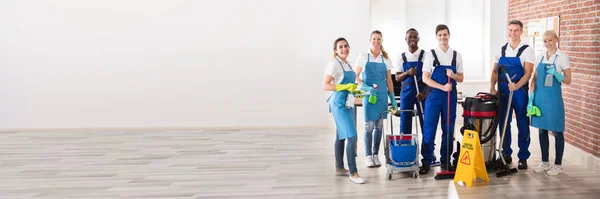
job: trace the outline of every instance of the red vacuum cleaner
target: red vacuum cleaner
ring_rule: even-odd
[[[446,179],[453,179],[455,176],[455,172],[450,170],[450,153],[449,148],[450,144],[453,144],[451,140],[450,141],[450,136],[454,137],[454,134],[450,135],[450,94],[452,90],[447,92],[447,120],[447,134],[448,132],[447,139],[448,137],[447,144],[447,152],[446,159],[447,157],[446,165],[446,169],[445,171],[437,172],[435,177],[433,177],[437,180]],[[451,84],[451,81],[449,75],[448,78],[448,83]]]

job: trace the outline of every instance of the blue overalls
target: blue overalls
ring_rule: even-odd
[[[543,129],[554,132],[564,132],[565,122],[565,113],[561,87],[562,83],[557,80],[553,76],[552,81],[552,87],[545,86],[545,80],[546,72],[549,68],[547,67],[555,67],[556,57],[553,64],[544,64],[543,62],[544,56],[536,68],[537,77],[535,89],[535,95],[533,103],[536,106],[541,110],[542,115],[538,117],[531,117],[531,126],[541,129]]]
[[[387,71],[387,69],[384,58],[381,54],[382,62],[370,62],[370,54],[367,54],[367,62],[365,65],[363,72],[363,83],[369,86],[373,86],[373,84],[378,84],[377,95],[377,99],[375,104],[368,103],[368,97],[363,98],[364,114],[364,118],[366,122],[365,129],[365,152],[366,156],[374,155],[378,155],[378,153],[382,137],[383,119],[387,119],[387,114],[381,114],[387,109],[388,105]]]
[[[411,68],[415,68],[417,72],[415,76],[409,76],[401,82],[402,86],[400,100],[400,110],[413,110],[414,106],[417,105],[418,116],[419,115],[422,115],[423,111],[420,107],[424,108],[424,104],[422,101],[420,102],[416,99],[417,92],[417,88],[415,84],[414,78],[417,78],[420,93],[421,92],[426,92],[423,90],[425,86],[422,81],[422,70],[423,64],[422,60],[424,55],[425,50],[421,50],[420,54],[417,61],[409,62],[407,60],[405,53],[402,53],[403,64],[402,67],[405,72],[411,69]],[[409,112],[401,112],[400,117],[400,126],[401,132],[411,134],[412,130],[412,126],[411,122],[412,120],[413,114]],[[423,130],[423,117],[419,116],[421,130]],[[416,103],[422,104],[420,106]]]
[[[452,84],[453,88],[450,94],[450,99],[448,100],[448,93],[430,86],[428,91],[429,93],[425,103],[425,113],[423,139],[423,147],[421,152],[423,157],[422,161],[423,165],[432,165],[435,160],[434,153],[434,145],[438,122],[441,114],[441,122],[442,136],[440,158],[442,164],[446,164],[450,159],[453,148],[452,142],[454,139],[454,130],[456,115],[457,98],[456,87],[456,81],[450,78],[450,83]],[[446,74],[446,69],[450,69],[456,74],[456,60],[457,52],[453,51],[453,57],[451,65],[441,65],[433,48],[431,51],[435,61],[433,63],[434,69],[431,75],[431,79],[440,84],[444,85],[448,83],[448,77]],[[450,110],[448,110],[448,101],[450,104]],[[450,120],[449,125],[448,127],[448,119]]]
[[[505,156],[510,156],[513,152],[511,148],[511,130],[512,112],[515,111],[518,130],[518,143],[519,149],[518,156],[519,160],[527,160],[530,156],[528,149],[530,142],[529,119],[526,115],[527,111],[528,95],[528,81],[524,86],[514,91],[510,109],[508,113],[508,119],[506,129],[506,134],[503,146]],[[502,131],[507,109],[509,93],[508,82],[504,73],[505,72],[499,68],[504,67],[510,76],[512,82],[516,84],[524,75],[524,70],[519,57],[528,46],[527,44],[518,49],[517,57],[506,57],[505,53],[508,43],[502,47],[502,55],[498,61],[497,67],[498,77],[498,83],[499,87],[498,91],[500,95],[499,106],[499,129],[502,134]]]

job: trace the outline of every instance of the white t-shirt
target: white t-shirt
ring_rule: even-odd
[[[337,84],[338,84],[342,81],[344,73],[344,71],[353,71],[349,64],[351,64],[343,62],[339,57],[336,57],[336,58],[329,61],[326,67],[325,74],[325,75],[329,75],[333,77],[334,79],[332,83]],[[339,65],[341,61],[342,65]]]
[[[363,67],[363,71],[367,70],[364,67],[366,66],[367,60],[367,56],[369,56],[369,61],[372,62],[382,63],[382,60],[383,56],[381,52],[377,57],[375,57],[369,52],[370,53],[365,52],[360,54],[359,55],[356,62],[356,66],[359,67]],[[393,67],[392,63],[389,59],[385,59],[384,57],[383,62],[386,66],[387,70],[391,70]]]
[[[402,54],[399,54],[395,60],[396,60],[394,63],[393,73],[400,72],[404,72],[403,68],[402,64],[403,66],[404,61],[402,57]],[[414,54],[409,52],[410,51],[406,51],[405,54],[408,63],[409,62],[415,62],[420,60],[418,59],[420,54],[423,49],[418,48],[415,52]],[[423,57],[423,61],[427,53],[425,50]]]
[[[544,51],[543,54],[537,56],[536,61],[534,67],[536,69],[540,62],[544,64],[552,64],[552,63],[556,64],[556,71],[560,72],[570,68],[570,61],[568,55],[563,53],[558,48],[555,54],[550,56],[549,58],[545,56],[547,51]],[[542,57],[543,55],[543,59],[542,61]],[[537,72],[537,70],[534,70],[535,71]]]
[[[347,71],[353,71],[353,69],[351,68],[349,63],[346,63],[342,61],[339,57],[336,57],[336,58],[329,61],[326,67],[325,75],[329,75],[333,77],[334,77],[333,83],[336,84],[340,84],[344,76],[344,72]],[[355,102],[354,95],[348,95],[346,101],[346,106],[350,107],[353,106],[354,100]],[[355,82],[354,78],[351,82]]]
[[[452,63],[454,50],[450,48],[448,48],[448,50],[445,54],[439,46],[435,50],[436,55],[441,66],[442,65],[451,65]],[[432,73],[434,68],[433,65],[434,60],[435,60],[430,50],[429,49],[428,53],[425,53],[425,57],[424,59],[422,72],[428,72]],[[463,73],[463,62],[461,54],[457,51],[456,62],[456,73]]]
[[[528,46],[522,53],[519,57],[521,62],[522,66],[524,66],[524,62],[532,63],[533,64],[536,62],[535,57],[535,53],[532,47]],[[518,48],[512,49],[509,44],[506,49],[505,54],[506,57],[516,57],[517,54],[519,50],[525,44],[522,40],[517,47]],[[494,63],[498,63],[499,59],[502,56],[501,47],[496,55]]]

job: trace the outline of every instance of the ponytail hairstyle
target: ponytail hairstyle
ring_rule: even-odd
[[[388,54],[384,49],[383,45],[381,45],[380,49],[384,58],[386,59],[390,59],[388,57]],[[382,32],[378,30],[374,30],[371,34],[371,38],[373,34],[377,34],[381,36],[382,37],[383,37]]]
[[[349,45],[348,41],[344,38],[342,37],[340,37],[336,39],[333,44],[333,58],[336,58],[337,56],[336,49],[337,51],[337,43],[341,41],[345,41],[348,45],[349,47]]]
[[[556,32],[557,31],[552,30],[548,30],[543,33],[543,37],[549,36],[553,36],[555,39],[559,40],[559,38]]]

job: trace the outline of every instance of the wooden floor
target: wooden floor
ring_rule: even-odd
[[[369,169],[364,166],[363,134],[359,134],[358,165],[359,172],[367,181],[365,185],[352,184],[347,177],[334,176],[334,162],[333,149],[334,129],[308,129],[205,131],[199,130],[80,132],[0,132],[0,198],[7,199],[32,198],[154,198],[177,199],[206,198],[454,198],[456,193],[461,198],[598,198],[600,193],[600,175],[597,170],[587,169],[573,161],[574,152],[568,148],[564,163],[565,172],[556,177],[533,173],[531,168],[537,165],[540,160],[537,132],[532,134],[530,169],[500,179],[490,172],[490,183],[479,182],[472,188],[456,186],[448,180],[436,181],[431,173],[414,180],[410,175],[395,174],[391,182],[386,179],[385,167]]]

